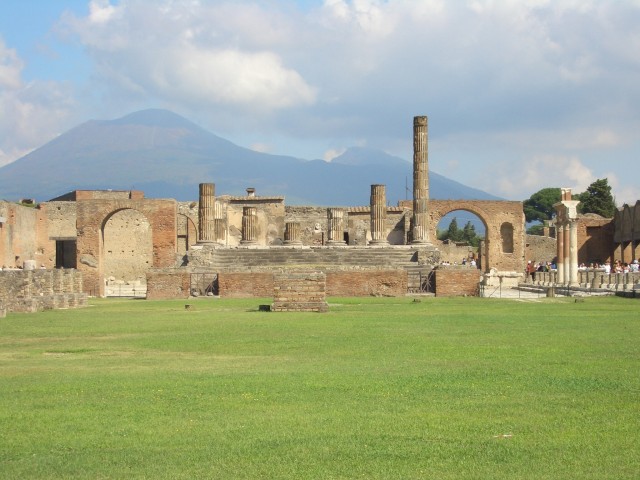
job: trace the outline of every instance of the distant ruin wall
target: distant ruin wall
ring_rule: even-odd
[[[326,277],[326,287],[327,295],[334,296],[356,297],[361,296],[387,296],[394,297],[406,295],[408,288],[408,275],[406,270],[376,270],[374,271],[343,271],[327,272]]]
[[[439,267],[434,270],[435,276],[435,291],[436,297],[465,296],[479,296],[479,283],[481,273],[479,269],[466,267]]]
[[[82,292],[83,283],[81,273],[74,269],[62,269],[48,270],[5,270],[0,272],[0,316],[7,312],[34,312],[48,309],[85,307],[87,303],[87,295]]]
[[[191,274],[187,271],[183,269],[168,269],[164,270],[151,270],[147,272],[146,277],[147,291],[146,298],[150,300],[171,299],[189,298],[190,294],[190,282]]]
[[[273,273],[269,272],[246,272],[244,273],[219,273],[218,278],[219,296],[225,298],[242,298],[265,297],[272,297],[274,288]]]
[[[525,248],[525,257],[527,261],[531,261],[536,263],[541,262],[551,262],[556,257],[557,251],[556,238],[536,235],[529,235],[527,234],[525,238],[526,247]]]

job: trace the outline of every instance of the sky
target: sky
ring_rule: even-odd
[[[0,0],[0,166],[8,164],[75,126],[91,119],[114,119],[145,108],[166,108],[237,144],[263,152],[330,161],[352,145],[376,148],[412,161],[414,115],[429,117],[429,169],[462,183],[511,200],[523,200],[543,187],[569,187],[580,193],[597,178],[608,178],[618,206],[640,198],[640,0],[216,0]]]

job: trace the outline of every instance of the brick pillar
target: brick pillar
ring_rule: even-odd
[[[343,226],[344,210],[339,208],[328,208],[327,211],[328,226],[327,241],[327,245],[345,245],[344,238]]]
[[[215,242],[224,245],[226,242],[226,237],[225,218],[223,205],[221,202],[215,201],[214,204],[214,236]]]
[[[242,228],[242,237],[241,244],[253,244],[257,243],[257,212],[256,207],[243,207]]]
[[[199,186],[199,230],[198,243],[215,243],[215,238],[214,216],[215,204],[215,184],[211,183],[201,183]]]
[[[376,184],[371,185],[370,208],[370,229],[372,238],[370,243],[378,245],[388,244],[385,232],[386,208],[386,202],[385,185]]]
[[[300,245],[303,243],[300,239],[300,222],[288,222],[285,224],[284,241],[284,245]]]
[[[426,116],[416,116],[414,119],[414,145],[413,168],[413,216],[412,243],[422,244],[429,243],[429,237],[428,228],[429,224],[428,213],[429,187],[428,154],[428,120]]]

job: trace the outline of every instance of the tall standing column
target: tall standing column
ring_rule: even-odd
[[[303,243],[300,239],[300,222],[286,222],[285,226],[284,239],[284,245],[300,245]]]
[[[345,243],[343,238],[344,236],[343,224],[344,210],[339,208],[328,208],[327,211],[328,226],[327,239],[327,244],[332,245],[344,245]]]
[[[578,251],[577,220],[573,219],[569,221],[569,235],[570,247],[569,245],[570,259],[569,263],[570,265],[569,284],[574,285],[578,284]]]
[[[429,243],[428,224],[429,177],[428,164],[428,120],[426,116],[416,116],[414,119],[414,145],[413,168],[413,213],[412,220],[413,224],[412,235],[412,243],[422,244]]]
[[[557,255],[557,262],[556,266],[557,270],[556,278],[556,282],[561,284],[564,283],[564,227],[558,218],[555,225],[556,231]]]
[[[211,183],[201,183],[199,186],[199,222],[198,243],[215,243],[215,238],[214,216],[215,194],[215,184]]]
[[[571,257],[570,246],[570,230],[569,223],[567,220],[564,224],[563,233],[563,243],[564,249],[563,258],[564,274],[563,283],[570,284],[571,270],[571,266],[570,261]]]
[[[385,185],[376,184],[371,185],[370,206],[370,220],[371,244],[375,244],[380,245],[388,243],[385,232],[386,208],[386,200]]]
[[[241,244],[253,244],[257,243],[257,212],[256,207],[243,207],[242,228],[242,237]]]
[[[226,234],[225,221],[224,208],[222,202],[216,201],[214,204],[214,236],[216,243],[224,245],[226,241]]]

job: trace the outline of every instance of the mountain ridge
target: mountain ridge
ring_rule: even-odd
[[[256,187],[258,195],[282,195],[290,205],[368,205],[371,184],[385,184],[387,197],[390,204],[409,197],[405,183],[412,178],[412,163],[378,150],[361,147],[352,147],[331,161],[301,159],[290,156],[261,153],[237,145],[206,130],[182,116],[167,110],[149,109],[131,113],[115,120],[90,120],[73,128],[12,163],[0,168],[0,198],[13,199],[24,198],[51,199],[77,189],[142,189],[148,198],[175,198],[179,200],[192,200],[197,197],[198,183],[210,181],[216,183],[216,194],[242,195],[247,187]],[[467,186],[430,171],[430,190],[432,198],[500,200],[496,196]]]

